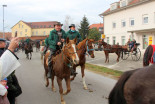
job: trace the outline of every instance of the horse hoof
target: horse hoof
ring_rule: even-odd
[[[62,102],[60,103],[62,104],[66,104],[66,102],[64,101]]]
[[[56,92],[56,89],[54,88],[51,89],[53,90],[51,91]]]
[[[47,87],[50,85],[48,84],[44,85]]]
[[[62,93],[64,94],[62,95],[67,95],[67,91],[66,91]]]
[[[88,87],[84,87],[84,90],[88,90]]]

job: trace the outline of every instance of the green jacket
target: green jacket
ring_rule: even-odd
[[[48,36],[45,40],[45,46],[48,47],[49,45],[48,40]]]
[[[66,34],[67,37],[71,40],[75,39],[77,36],[77,40],[78,44],[82,39],[81,36],[78,31],[71,32],[73,31],[69,30]]]
[[[32,42],[32,40],[28,38],[28,39],[25,40],[26,43],[29,43],[31,40]]]
[[[58,46],[57,43],[62,41],[59,40],[59,37],[56,30],[55,29],[51,31],[50,30],[50,34],[48,39],[49,47],[50,48],[54,50],[57,50]],[[61,39],[66,39],[66,35],[65,31],[61,29],[62,34]]]

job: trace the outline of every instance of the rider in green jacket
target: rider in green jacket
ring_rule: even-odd
[[[76,38],[77,36],[77,44],[82,40],[81,36],[78,31],[75,30],[75,24],[72,24],[69,26],[70,30],[66,33],[67,37],[69,37],[70,40],[72,40]]]
[[[56,52],[62,48],[63,44],[63,42],[65,42],[66,33],[65,32],[62,28],[61,30],[63,24],[62,24],[59,22],[58,22],[54,24],[54,30],[50,31],[50,36],[49,34],[48,42],[49,46],[50,54],[48,58],[48,72],[47,77],[50,78],[51,78],[51,75],[53,71],[52,66],[52,61],[51,63],[52,59],[52,56],[56,54]]]

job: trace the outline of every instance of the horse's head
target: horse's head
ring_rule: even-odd
[[[67,57],[72,60],[72,61],[74,64],[78,64],[79,62],[79,58],[77,54],[76,49],[77,38],[76,38],[73,40],[69,40],[69,38],[67,38],[66,43],[66,45],[65,45],[63,50],[65,55],[67,56],[65,57]]]
[[[94,44],[93,43],[95,42],[94,39],[87,39],[86,42],[86,49],[87,53],[92,57],[90,58],[95,58],[94,51]]]

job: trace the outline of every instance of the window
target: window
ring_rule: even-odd
[[[22,24],[22,29],[24,27]]]
[[[38,35],[38,31],[36,31],[36,35]]]
[[[109,45],[109,37],[107,37],[107,42]]]
[[[134,19],[130,19],[130,26],[134,26],[135,24]]]
[[[43,35],[46,35],[46,32],[44,30]]]
[[[121,7],[127,6],[126,5],[126,1],[122,1],[121,3]]]
[[[147,24],[148,22],[148,15],[143,15],[143,24]]]
[[[39,27],[42,28],[42,25]]]
[[[32,35],[34,35],[34,32],[32,32]]]
[[[122,21],[122,27],[125,27],[126,26],[126,22],[124,21]]]
[[[25,37],[27,37],[27,34],[25,34]]]
[[[49,29],[51,26],[52,25],[49,25]]]
[[[113,45],[117,44],[116,43],[116,37],[113,37]]]
[[[113,22],[113,28],[116,28],[116,24],[117,23]]]
[[[21,37],[22,35],[22,30],[20,33]]]
[[[122,45],[125,45],[125,36],[123,36],[121,37],[122,43]]]
[[[44,25],[44,28],[46,28],[46,25]]]
[[[19,27],[20,29],[20,25],[19,23]]]
[[[99,27],[99,31],[103,31],[103,27]]]
[[[27,29],[25,29],[25,32],[27,32]]]

